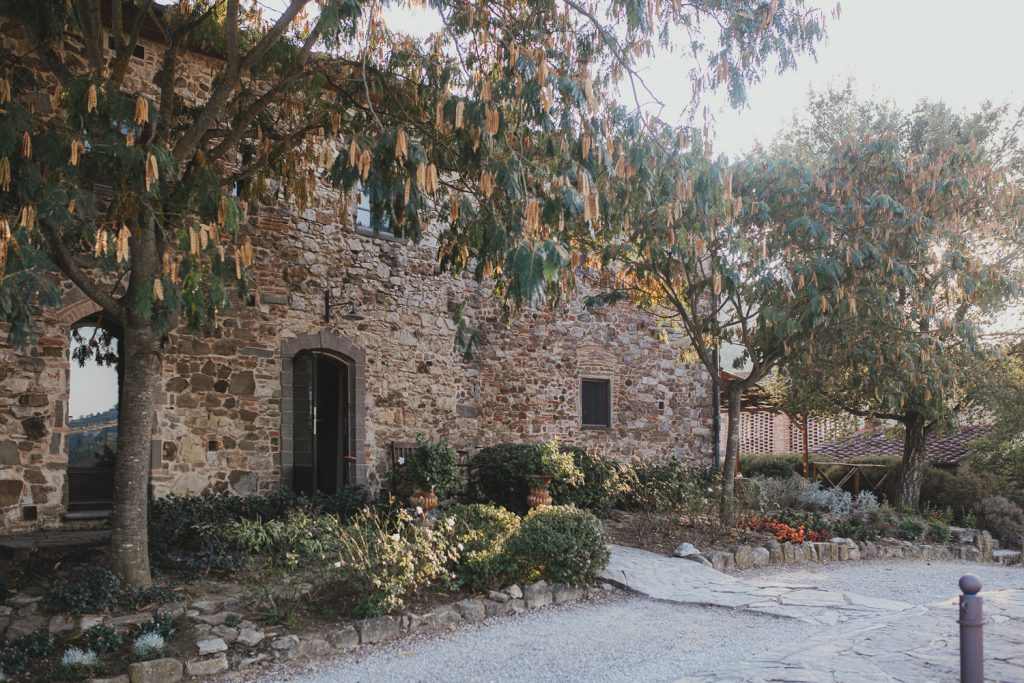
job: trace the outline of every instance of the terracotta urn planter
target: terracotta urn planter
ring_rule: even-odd
[[[552,505],[552,497],[549,491],[549,486],[554,477],[548,476],[535,476],[531,478],[530,491],[527,500],[529,507],[533,508]]]
[[[413,492],[409,499],[409,503],[414,506],[421,507],[425,514],[438,505],[438,496],[432,488],[425,491],[418,487],[413,490]]]

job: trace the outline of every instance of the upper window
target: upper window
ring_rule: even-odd
[[[377,236],[394,237],[394,234],[390,228],[389,216],[384,216],[382,224],[376,232],[372,226],[370,198],[363,190],[361,182],[357,182],[353,191],[354,195],[351,212],[351,219],[356,231],[364,234]]]
[[[584,379],[582,382],[581,393],[582,425],[586,427],[611,427],[611,401],[610,380],[604,379]]]

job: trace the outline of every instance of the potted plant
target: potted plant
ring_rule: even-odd
[[[443,437],[437,442],[430,441],[422,435],[417,435],[418,450],[408,458],[405,464],[405,474],[414,491],[409,499],[410,504],[420,507],[426,512],[437,506],[439,497],[446,495],[459,484],[458,459],[456,451],[448,445]]]
[[[534,455],[529,461],[529,470],[527,474],[530,481],[530,491],[527,501],[531,508],[552,505],[552,498],[549,491],[550,484],[553,480],[557,479],[572,483],[582,480],[582,473],[575,464],[573,457],[570,453],[562,452],[558,440],[554,439],[535,450]]]

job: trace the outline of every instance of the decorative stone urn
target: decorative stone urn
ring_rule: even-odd
[[[421,507],[425,514],[438,505],[438,497],[433,488],[425,491],[417,486],[409,498],[409,503],[414,506]]]
[[[554,477],[548,476],[536,476],[531,477],[530,492],[527,498],[528,505],[531,509],[533,508],[552,505],[552,497],[549,491],[549,486]]]

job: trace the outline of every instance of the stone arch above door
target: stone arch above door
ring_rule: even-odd
[[[364,485],[367,480],[367,460],[365,448],[365,419],[366,415],[365,380],[365,370],[366,362],[365,351],[346,336],[327,330],[316,333],[307,333],[281,339],[282,370],[281,375],[282,400],[281,407],[281,484],[291,487],[294,459],[294,418],[295,406],[293,369],[295,357],[305,351],[316,351],[327,352],[347,361],[352,370],[352,381],[354,409],[351,442],[351,449],[356,458],[353,481],[357,485]]]

